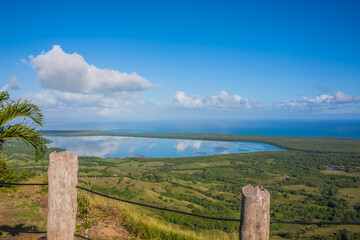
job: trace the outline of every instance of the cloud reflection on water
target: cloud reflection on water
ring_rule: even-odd
[[[229,142],[213,141],[193,140],[171,139],[161,139],[151,138],[131,137],[109,136],[82,136],[80,137],[47,137],[53,141],[48,147],[57,147],[64,148],[71,152],[73,152],[80,156],[111,157],[173,157],[196,156],[220,154],[261,151],[271,151],[282,150],[277,147],[266,144],[249,142]]]
[[[185,150],[190,147],[193,149],[200,149],[201,146],[203,141],[199,140],[175,140],[174,143],[174,148],[179,152],[181,152]]]

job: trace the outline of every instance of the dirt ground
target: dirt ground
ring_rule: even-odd
[[[29,198],[24,194],[23,196],[18,193],[9,193],[0,191],[0,229],[7,229],[10,231],[46,231],[46,219],[41,213],[41,209]],[[46,239],[46,234],[30,234],[11,232],[0,232],[0,239],[22,239],[26,240],[37,239]]]
[[[46,231],[47,198],[47,194],[41,186],[22,186],[17,191],[11,193],[0,190],[0,229],[6,229],[14,231]],[[112,217],[106,217],[107,213],[102,210],[94,208],[94,219],[96,219],[88,231],[88,237],[95,240],[122,240],[137,239],[119,225],[117,219]],[[46,234],[34,234],[2,232],[0,230],[0,239],[8,240],[12,239],[35,240],[42,240],[46,239]]]

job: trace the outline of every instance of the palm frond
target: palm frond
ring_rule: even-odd
[[[0,92],[0,106],[3,106],[3,102],[5,102],[9,100],[10,98],[10,97],[7,91],[4,91]]]
[[[35,160],[37,160],[41,159],[44,155],[46,151],[46,147],[45,140],[42,135],[35,130],[35,128],[30,127],[25,124],[27,123],[20,123],[18,124],[1,126],[0,129],[0,143],[2,143],[8,140],[16,139],[19,140],[23,141],[25,144],[29,144],[33,147],[35,155]]]
[[[30,102],[32,101],[25,100],[21,103],[19,99],[17,102],[11,102],[1,108],[0,113],[0,126],[2,126],[8,122],[16,118],[21,117],[27,117],[33,120],[37,125],[42,126],[43,122],[43,116],[40,109],[35,105]],[[0,93],[0,97],[2,96]],[[4,99],[6,99],[5,96]]]

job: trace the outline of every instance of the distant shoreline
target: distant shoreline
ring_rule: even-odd
[[[328,137],[351,138],[356,138],[360,139],[360,120],[203,120],[169,121],[163,120],[161,121],[130,121],[108,122],[52,122],[46,124],[43,129],[46,130],[77,130],[86,131],[90,130],[95,131],[109,132],[130,133],[205,133],[249,135],[264,136],[274,136],[313,137]]]

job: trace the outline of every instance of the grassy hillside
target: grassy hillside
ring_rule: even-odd
[[[271,220],[332,221],[360,222],[360,200],[359,196],[360,176],[360,144],[359,139],[274,137],[248,136],[217,134],[153,133],[131,134],[88,132],[81,132],[47,132],[47,134],[67,136],[112,135],[216,140],[233,141],[252,141],[270,143],[290,150],[289,151],[248,153],[195,157],[175,158],[115,158],[79,157],[79,183],[86,187],[86,182],[91,181],[93,190],[130,200],[168,208],[216,217],[240,218],[241,188],[248,184],[261,184],[271,192]],[[237,239],[238,223],[205,220],[193,217],[131,206],[131,212],[123,210],[123,224],[129,232],[145,239],[160,239],[164,235],[168,239]],[[342,236],[349,237],[344,239],[357,239],[360,235],[360,226],[318,226],[271,224],[271,239],[338,239]],[[43,178],[46,174],[48,162],[47,158],[38,162],[32,160],[29,150],[19,143],[11,142],[7,148],[6,160],[9,166],[14,167],[17,173],[25,173],[34,178]],[[328,166],[334,166],[335,170],[328,170]],[[95,200],[101,205],[101,200]],[[103,204],[109,203],[104,200]]]

